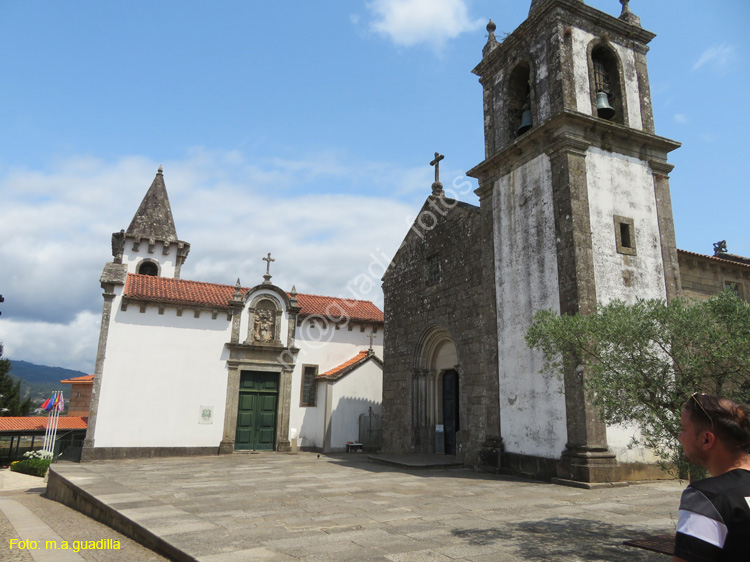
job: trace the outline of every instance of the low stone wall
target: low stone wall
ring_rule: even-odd
[[[48,473],[47,498],[61,503],[82,513],[95,520],[107,525],[117,531],[146,547],[172,560],[179,562],[198,562],[195,558],[177,549],[145,528],[129,519],[79,488],[59,474],[51,467]]]
[[[200,456],[219,455],[219,447],[103,447],[85,448],[82,450],[81,459],[82,462],[101,460],[110,460],[140,458],[187,456]]]

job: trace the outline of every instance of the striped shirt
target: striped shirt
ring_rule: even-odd
[[[717,476],[694,482],[683,492],[680,507],[675,546],[675,555],[690,562],[745,561],[750,560],[750,470],[738,469]]]

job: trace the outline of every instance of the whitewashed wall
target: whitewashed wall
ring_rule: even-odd
[[[598,302],[606,304],[616,298],[632,304],[637,298],[650,299],[666,299],[666,290],[653,176],[648,163],[635,158],[590,148],[586,158],[592,240],[594,251],[594,270]],[[607,435],[609,446],[621,462],[649,462],[654,459],[647,450],[627,448],[632,436],[637,433],[637,428],[618,426],[607,427]],[[614,214],[634,219],[636,256],[617,254]],[[624,281],[627,274],[630,278],[629,284]]]
[[[170,244],[168,254],[163,255],[163,243],[156,243],[153,252],[149,253],[148,249],[149,245],[147,240],[141,241],[137,253],[132,250],[134,242],[132,238],[126,238],[123,255],[123,263],[127,265],[127,269],[128,273],[137,273],[137,269],[140,263],[145,260],[157,262],[160,267],[159,277],[170,278],[174,278],[176,269],[177,257],[177,245],[174,243]]]
[[[352,359],[361,351],[367,350],[370,345],[369,334],[373,331],[371,326],[367,326],[364,332],[360,331],[360,325],[354,323],[351,332],[345,326],[337,330],[331,325],[322,328],[320,321],[316,322],[317,327],[312,327],[311,319],[305,319],[297,329],[296,345],[300,350],[292,377],[292,385],[290,415],[290,427],[299,430],[298,443],[299,447],[324,448],[325,414],[325,394],[321,394],[324,385],[320,385],[316,407],[300,407],[303,365],[318,365],[318,373],[322,374]],[[383,356],[383,329],[380,325],[373,341],[373,349],[378,358]]]
[[[331,385],[331,417],[330,421],[331,435],[329,451],[333,452],[346,450],[346,442],[359,442],[359,415],[368,413],[371,406],[374,413],[379,415],[381,411],[383,370],[373,361],[369,361],[363,365],[337,381],[325,384]]]
[[[539,374],[543,364],[542,355],[529,349],[524,338],[536,310],[551,308],[560,311],[550,163],[547,155],[541,155],[520,168],[498,180],[493,190],[493,207],[495,242],[495,263],[497,286],[499,387],[502,436],[508,452],[558,459],[564,448],[567,438],[565,406],[561,380],[551,374]]]
[[[209,311],[202,312],[199,318],[193,318],[193,310],[185,310],[182,317],[176,317],[176,308],[166,308],[161,316],[157,306],[148,306],[145,313],[141,313],[138,306],[130,305],[125,312],[120,309],[122,287],[118,287],[118,296],[114,299],[112,316],[101,383],[94,438],[96,447],[217,447],[222,437],[227,382],[226,351],[224,344],[229,340],[231,329],[224,313],[213,320]],[[201,406],[213,407],[213,422],[209,424],[200,423]]]

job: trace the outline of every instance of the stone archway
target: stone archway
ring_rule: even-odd
[[[412,389],[412,423],[414,430],[415,452],[455,454],[455,435],[459,428],[460,419],[458,406],[459,402],[459,360],[456,346],[449,332],[438,324],[429,327],[424,331],[415,350]],[[436,434],[436,427],[442,427],[444,435]]]

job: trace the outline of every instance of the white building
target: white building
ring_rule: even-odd
[[[181,269],[191,246],[177,237],[161,167],[127,230],[112,235],[113,262],[107,263],[101,278],[104,304],[87,434],[82,460],[144,456],[231,453],[237,450],[291,450],[295,439],[298,447],[329,452],[345,450],[347,442],[357,441],[360,414],[381,413],[383,314],[372,302],[287,292],[272,283],[268,267],[262,283],[252,287],[213,284],[179,279]]]

